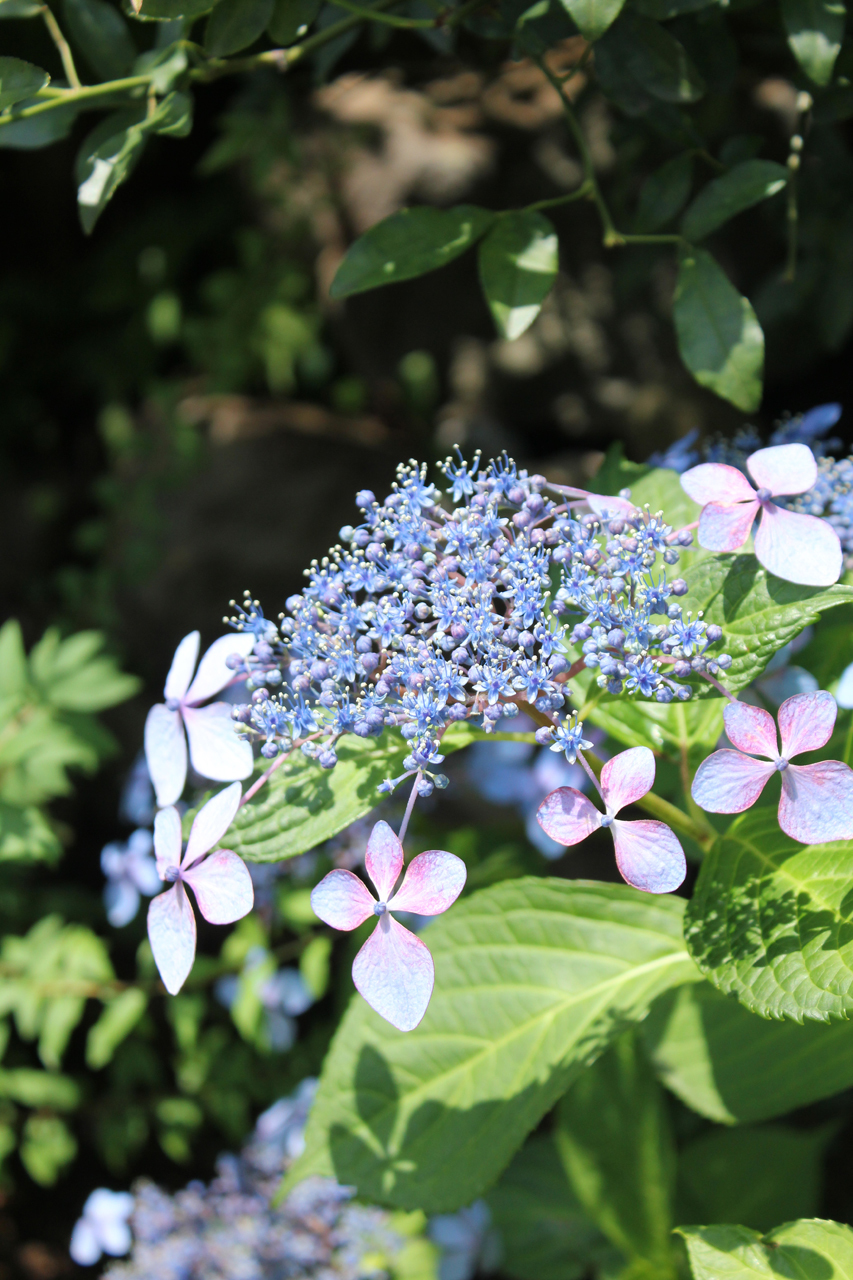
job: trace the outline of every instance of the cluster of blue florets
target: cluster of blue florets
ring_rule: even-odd
[[[572,760],[584,744],[582,724],[564,712],[573,662],[597,670],[600,687],[666,702],[692,694],[682,677],[700,671],[716,672],[728,664],[724,655],[711,659],[706,651],[720,640],[720,630],[681,612],[686,582],[666,576],[692,535],[674,533],[659,514],[629,509],[614,499],[614,511],[595,515],[540,476],[528,474],[505,456],[482,467],[479,455],[469,465],[460,456],[442,464],[452,507],[415,461],[400,467],[391,493],[381,502],[368,490],[356,495],[362,523],[341,529],[341,543],[308,568],[306,589],[288,600],[277,630],[251,596],[226,622],[259,638],[249,659],[233,659],[252,688],[251,703],[234,708],[239,730],[263,743],[261,752],[271,759],[297,742],[326,769],[336,764],[335,742],[346,733],[368,738],[396,725],[411,747],[405,769],[427,771],[442,762],[441,735],[455,721],[472,719],[486,728],[531,706],[554,722],[541,736]]]

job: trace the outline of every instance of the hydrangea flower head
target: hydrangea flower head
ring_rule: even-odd
[[[547,796],[538,809],[537,820],[548,836],[563,846],[576,845],[599,828],[608,827],[613,835],[618,869],[627,883],[643,891],[654,893],[669,893],[683,882],[686,872],[685,856],[679,840],[666,824],[653,820],[624,821],[616,818],[621,809],[639,800],[651,790],[655,779],[655,760],[651,750],[640,745],[620,753],[603,765],[599,787],[606,808],[603,815],[584,794],[571,787],[560,787]]]
[[[736,467],[715,463],[703,463],[682,474],[681,483],[688,495],[702,507],[698,531],[699,545],[714,552],[732,552],[744,545],[759,514],[760,522],[755,538],[755,554],[760,563],[776,576],[801,585],[828,586],[837,581],[842,567],[842,551],[838,535],[826,520],[786,509],[773,501],[773,497],[801,494],[813,488],[819,472],[813,453],[805,444],[794,443],[761,448],[746,459],[746,468],[757,486],[756,490]]]
[[[114,1192],[106,1188],[98,1188],[91,1193],[85,1203],[82,1216],[74,1226],[69,1247],[71,1257],[79,1266],[91,1266],[98,1262],[103,1253],[113,1256],[122,1256],[130,1251],[132,1238],[128,1220],[135,1207],[134,1196],[127,1192]]]
[[[429,916],[442,913],[450,907],[464,887],[467,872],[464,862],[450,852],[432,850],[414,857],[397,892],[392,892],[403,868],[403,850],[400,841],[387,823],[379,820],[374,827],[367,845],[365,868],[378,893],[378,901],[354,873],[338,868],[327,874],[312,891],[310,904],[319,918],[336,929],[351,931],[375,914],[378,918],[376,928],[355,957],[352,973],[355,986],[370,1006],[400,1031],[409,1031],[418,1025],[425,1014],[434,987],[434,966],[431,954],[422,941],[395,920],[390,912],[403,911]]]
[[[187,735],[192,765],[199,774],[214,781],[242,780],[250,775],[253,763],[251,746],[235,735],[231,719],[231,706],[223,701],[202,707],[198,705],[220,692],[232,679],[234,674],[226,661],[232,654],[248,655],[256,639],[252,633],[224,636],[213,643],[204,654],[193,679],[201,636],[196,630],[183,638],[176,651],[164,687],[165,702],[150,708],[145,725],[145,755],[159,806],[173,805],[182,795],[187,773]]]
[[[699,766],[691,788],[694,800],[708,812],[737,813],[752,807],[775,772],[781,772],[782,788],[778,812],[780,828],[790,837],[806,844],[816,844],[853,837],[853,770],[840,761],[826,761],[804,766],[790,764],[791,757],[821,748],[830,740],[838,710],[834,698],[826,690],[790,696],[779,708],[780,751],[773,717],[766,710],[739,702],[731,702],[724,711],[725,732],[736,749],[717,750]]]
[[[104,902],[109,923],[114,927],[123,927],[135,918],[139,908],[140,894],[151,896],[159,892],[161,883],[155,860],[152,855],[153,839],[151,832],[143,827],[133,832],[125,843],[112,842],[103,847],[101,854],[101,868],[108,881],[104,891]]]
[[[252,909],[254,898],[251,877],[243,861],[233,852],[215,847],[230,825],[240,803],[241,785],[236,782],[215,795],[198,811],[182,858],[181,818],[173,805],[159,811],[155,819],[154,840],[158,871],[162,880],[172,883],[172,888],[152,899],[148,913],[148,934],[154,958],[165,988],[173,995],[180,990],[192,967],[196,949],[196,921],[185,885],[192,887],[201,915],[212,924],[230,924],[244,916]]]

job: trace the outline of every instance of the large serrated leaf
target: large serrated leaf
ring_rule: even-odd
[[[736,165],[727,173],[709,182],[700,192],[686,211],[682,224],[682,232],[686,239],[694,242],[705,238],[736,215],[781,191],[787,183],[788,171],[785,166],[769,160],[751,159]]]
[[[673,307],[673,315],[681,358],[697,382],[745,412],[753,412],[761,403],[764,360],[764,335],[750,302],[735,289],[722,269],[707,251],[699,249],[681,254]]]
[[[853,1274],[853,1231],[846,1225],[819,1219],[802,1219],[776,1228],[764,1237],[746,1227],[734,1225],[684,1226],[677,1229],[686,1242],[694,1280],[778,1280],[782,1277],[796,1277],[800,1280],[848,1280]]]
[[[596,1058],[625,1026],[644,1017],[652,1000],[665,989],[698,978],[680,935],[683,901],[672,897],[654,898],[624,886],[526,877],[472,894],[423,933],[436,962],[436,989],[422,1024],[403,1036],[355,997],[332,1044],[306,1132],[306,1152],[288,1176],[286,1188],[315,1173],[331,1174],[369,1199],[431,1211],[452,1210],[468,1203],[494,1182],[526,1135],[559,1098],[583,1066]]]

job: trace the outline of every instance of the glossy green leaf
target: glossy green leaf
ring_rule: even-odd
[[[832,77],[834,66],[844,38],[846,14],[846,7],[842,0],[781,0],[782,17],[790,47],[801,68],[815,84],[822,87],[828,85]]]
[[[627,78],[624,92],[628,92],[628,82],[633,80],[634,90],[641,93],[636,105],[640,111],[643,93],[666,102],[683,104],[697,101],[705,91],[704,82],[680,42],[663,25],[626,8],[608,31],[596,51],[596,69],[603,50],[605,61],[605,74],[601,84],[607,94],[614,75],[617,80]]]
[[[820,1020],[848,1017],[853,1007],[853,932],[849,919],[849,892],[853,871],[853,844],[847,842],[804,847],[781,832],[772,798],[779,783],[768,784],[766,802],[736,819],[705,858],[685,920],[685,939],[698,965],[719,990],[736,995],[747,1008],[763,1017]]]
[[[63,13],[68,33],[73,43],[83,53],[91,67],[104,79],[116,79],[128,74],[138,53],[125,20],[117,8],[106,0],[63,0]]]
[[[626,0],[560,0],[576,24],[584,38],[590,41],[596,41],[604,34],[619,15]]]
[[[749,300],[739,294],[715,260],[706,250],[698,249],[681,255],[674,301],[673,315],[681,358],[697,382],[745,412],[755,411],[761,402],[764,359],[764,335]]]
[[[439,268],[469,249],[492,225],[494,214],[475,206],[463,205],[449,210],[421,207],[401,210],[369,229],[348,250],[332,282],[330,293],[333,298],[344,298],[383,285],[416,277]]]
[[[355,997],[331,1045],[307,1128],[305,1153],[287,1178],[287,1187],[314,1173],[333,1175],[366,1198],[427,1211],[452,1210],[469,1203],[495,1181],[525,1137],[580,1072],[628,1024],[642,1018],[657,993],[698,977],[681,938],[682,900],[652,897],[623,886],[539,878],[507,881],[471,895],[431,923],[424,935],[435,960],[436,988],[423,1022],[403,1036]]]
[[[479,245],[478,260],[481,285],[498,331],[506,339],[515,339],[528,329],[538,314],[555,281],[558,269],[558,239],[551,222],[539,212],[514,211],[497,218]]]
[[[148,1002],[147,996],[141,989],[130,987],[106,1004],[100,1017],[88,1032],[86,1047],[86,1061],[88,1066],[94,1070],[100,1069],[111,1061],[119,1045],[131,1032],[145,1012]]]
[[[805,1219],[787,1223],[764,1236],[743,1226],[726,1225],[712,1226],[684,1226],[676,1229],[685,1239],[694,1280],[778,1280],[782,1277],[795,1277],[799,1280],[848,1280],[853,1274],[853,1231],[846,1225],[819,1219]]]
[[[0,111],[30,97],[50,83],[49,74],[33,64],[14,57],[2,56],[0,60]]]
[[[273,41],[283,46],[288,46],[307,33],[308,29],[317,17],[320,9],[320,0],[275,0],[272,14],[268,27],[268,33]]]
[[[624,1255],[647,1262],[659,1278],[676,1276],[671,1241],[675,1179],[675,1149],[663,1092],[633,1030],[621,1035],[609,1049],[575,1081],[559,1105],[555,1140],[576,1197],[591,1220]]]
[[[655,232],[667,226],[681,211],[689,196],[692,182],[693,158],[688,152],[668,161],[648,177],[642,186],[634,231],[641,233]]]
[[[237,53],[253,44],[265,30],[273,15],[273,0],[220,0],[210,15],[206,25],[204,42],[207,53],[214,57],[222,57]]]
[[[751,1122],[782,1116],[797,1108],[834,1095],[853,1086],[853,1020],[824,1024],[769,1020],[748,1012],[734,996],[726,996],[708,983],[700,983],[664,995],[656,1003],[643,1027],[646,1045],[662,1081],[689,1107],[717,1123]]]
[[[61,842],[44,813],[35,806],[19,806],[0,801],[0,861],[14,860],[27,861],[55,861],[60,856],[62,849]]]
[[[738,164],[728,172],[708,183],[695,198],[686,212],[682,224],[682,233],[689,240],[694,242],[703,239],[739,213],[783,190],[787,182],[788,172],[785,166],[769,160],[751,159]]]

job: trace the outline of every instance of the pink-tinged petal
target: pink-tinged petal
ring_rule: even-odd
[[[760,563],[770,572],[783,579],[801,585],[823,587],[833,585],[840,575],[842,567],[842,552],[838,535],[829,523],[822,518],[789,511],[769,501],[763,506],[761,520],[754,540],[755,554]]]
[[[144,743],[147,766],[156,795],[158,806],[162,807],[174,804],[181,796],[186,781],[187,761],[187,746],[183,723],[179,712],[170,710],[163,704],[156,704],[149,710],[146,720],[144,734]]]
[[[154,846],[157,871],[160,879],[164,881],[166,872],[171,868],[178,868],[181,862],[182,832],[180,815],[174,806],[157,811],[154,822]]]
[[[751,501],[755,499],[755,492],[746,477],[735,468],[724,464],[703,463],[686,471],[681,477],[682,488],[700,507],[710,503],[730,504]]]
[[[194,631],[185,636],[177,647],[164,687],[164,699],[178,701],[182,700],[190,684],[197,659],[200,641],[200,632]]]
[[[801,766],[790,765],[782,773],[782,789],[778,813],[780,827],[789,837],[807,844],[817,844],[853,838],[853,770],[840,761],[825,761],[813,765]]]
[[[539,825],[548,836],[559,844],[569,846],[580,842],[600,827],[602,816],[588,798],[574,788],[562,787],[550,793],[541,803],[536,814]]]
[[[352,975],[356,988],[371,1007],[400,1031],[410,1031],[420,1023],[427,1009],[434,985],[434,967],[432,957],[425,944],[386,912],[379,920],[377,927],[358,953],[353,964]]]
[[[655,762],[653,752],[648,747],[640,746],[623,751],[604,764],[600,781],[607,811],[611,816],[648,793],[654,784],[655,776]]]
[[[426,851],[414,858],[407,868],[401,887],[388,903],[389,909],[407,911],[429,916],[440,914],[449,908],[459,895],[466,881],[467,871],[465,864],[459,857],[447,851]]]
[[[247,633],[236,633],[219,638],[207,650],[201,660],[193,682],[187,690],[183,700],[190,705],[202,702],[220,692],[234,676],[234,672],[226,665],[226,660],[231,654],[238,653],[243,657],[247,656],[252,650],[255,640],[254,635]]]
[[[743,546],[750,534],[754,521],[760,510],[760,504],[754,501],[730,505],[710,503],[702,509],[697,534],[699,543],[703,548],[717,552],[733,552]]]
[[[694,799],[705,811],[720,813],[740,813],[756,802],[768,780],[775,771],[774,765],[760,761],[739,752],[724,749],[715,752],[701,763],[694,778],[691,790]]]
[[[223,702],[217,702],[202,708],[183,707],[183,715],[189,740],[190,759],[196,771],[204,777],[216,781],[229,781],[246,778],[251,774],[253,766],[252,748],[249,742],[237,736],[234,722],[231,718],[231,706]]]
[[[809,490],[815,485],[818,473],[817,463],[811,449],[801,442],[761,449],[747,457],[746,466],[757,487],[769,489],[773,496],[798,494]]]
[[[761,708],[737,701],[728,703],[724,710],[723,716],[726,734],[730,742],[739,750],[749,754],[765,756],[775,761],[779,755],[776,725],[770,713]]]
[[[833,732],[837,714],[837,706],[834,698],[829,692],[820,690],[794,695],[783,702],[779,709],[778,720],[781,736],[781,755],[788,760],[802,753],[820,748],[828,742]]]
[[[212,797],[198,812],[192,825],[182,866],[185,870],[217,845],[230,826],[239,806],[242,790],[239,782],[235,782]]]
[[[628,884],[643,891],[658,894],[672,892],[683,882],[686,872],[686,861],[682,846],[672,830],[664,823],[652,820],[630,821],[617,821],[612,823],[617,865],[622,876]]]
[[[311,892],[311,906],[317,916],[325,923],[336,929],[347,931],[355,929],[373,914],[375,900],[361,880],[351,870],[335,869],[327,874]]]
[[[636,513],[638,509],[634,503],[627,499],[615,496],[587,493],[585,497],[587,504],[594,513],[599,516],[609,515],[611,517],[626,517]]]
[[[182,885],[178,882],[170,889],[153,898],[149,905],[147,922],[148,934],[155,962],[165,987],[171,995],[177,994],[192,969],[196,948],[196,922],[190,902]]]
[[[379,901],[387,902],[402,869],[403,863],[403,850],[400,841],[386,821],[379,821],[374,826],[368,841],[365,857],[365,866],[368,874],[376,889]]]
[[[229,924],[245,916],[252,908],[254,901],[253,886],[250,874],[245,864],[239,856],[230,850],[219,850],[184,874],[183,878],[193,889],[202,915],[209,923],[221,925]]]

